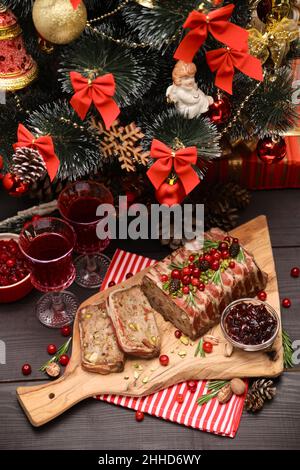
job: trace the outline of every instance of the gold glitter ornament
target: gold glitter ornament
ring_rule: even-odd
[[[32,11],[33,21],[36,29],[42,38],[53,44],[67,44],[78,38],[86,27],[87,17],[87,10],[82,0],[76,10],[74,9],[70,1],[71,0],[35,0]]]

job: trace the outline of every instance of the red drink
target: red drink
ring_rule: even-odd
[[[67,212],[69,219],[75,222],[82,223],[90,223],[98,221],[101,218],[96,216],[97,207],[101,204],[101,200],[99,198],[90,196],[83,196],[78,198],[71,202]]]

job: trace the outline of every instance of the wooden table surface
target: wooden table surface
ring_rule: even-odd
[[[232,439],[213,435],[174,424],[147,415],[142,423],[136,422],[132,411],[90,399],[77,405],[60,417],[41,428],[32,428],[16,400],[16,386],[39,383],[48,379],[38,369],[48,358],[46,348],[49,343],[63,344],[64,339],[57,330],[51,330],[41,325],[35,317],[35,303],[41,294],[34,290],[30,295],[17,303],[0,305],[0,339],[6,343],[6,365],[0,365],[0,449],[114,449],[165,450],[184,449],[188,450],[213,449],[299,449],[300,437],[300,366],[284,373],[277,383],[278,391],[275,401],[267,404],[259,414],[253,415],[244,412],[236,437]],[[283,325],[293,339],[300,339],[300,279],[290,278],[290,268],[295,265],[300,265],[300,190],[274,190],[253,192],[251,204],[242,215],[240,219],[241,223],[261,214],[265,214],[268,219],[277,272],[281,297],[291,297],[292,307],[288,310],[283,309],[282,314]],[[110,257],[117,246],[124,249],[158,259],[167,254],[158,241],[122,242],[113,243],[108,252]],[[19,210],[30,205],[27,201],[10,198],[0,192],[0,219],[13,215]],[[92,295],[93,291],[83,289],[74,284],[70,289],[78,296],[81,301]],[[21,374],[21,365],[28,361],[32,366],[33,372],[27,379]]]

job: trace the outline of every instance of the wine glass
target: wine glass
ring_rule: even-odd
[[[74,265],[72,261],[72,252],[75,245],[76,235],[72,227],[66,222],[57,218],[45,217],[26,224],[20,233],[19,244],[20,248],[29,263],[31,274],[31,281],[34,287],[43,292],[48,292],[37,302],[37,315],[40,321],[45,325],[52,328],[59,328],[72,322],[76,313],[78,306],[77,298],[71,293],[63,290],[70,286],[75,279],[76,273]]]
[[[97,288],[101,286],[110,262],[110,258],[100,253],[110,244],[110,237],[102,240],[97,237],[96,229],[101,217],[96,215],[97,207],[102,204],[113,204],[113,197],[110,191],[102,184],[92,181],[78,181],[66,187],[60,194],[58,200],[58,208],[61,214],[73,227],[77,236],[77,241],[74,250],[81,255],[74,262],[76,269],[76,282],[81,286],[88,288]]]

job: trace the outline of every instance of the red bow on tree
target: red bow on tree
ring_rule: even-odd
[[[77,72],[70,72],[71,82],[75,93],[70,101],[70,103],[81,119],[84,119],[92,102],[93,102],[103,119],[107,129],[108,129],[120,113],[120,109],[112,97],[115,93],[115,82],[113,74],[106,74],[93,80],[88,79]]]
[[[59,167],[60,161],[55,153],[54,146],[52,138],[48,135],[35,138],[33,134],[23,125],[19,123],[17,135],[18,140],[19,141],[12,145],[15,150],[20,147],[29,147],[38,150],[44,161],[46,166],[47,171],[51,181],[55,178]]]
[[[199,177],[191,165],[197,163],[197,150],[195,146],[181,149],[174,151],[166,145],[157,139],[153,139],[150,153],[152,158],[156,159],[156,161],[147,172],[147,175],[155,188],[158,189],[169,175],[173,168],[181,181],[186,194],[192,191],[199,183]]]
[[[81,1],[82,0],[70,0],[70,1],[72,5],[75,10],[77,9]]]
[[[222,43],[231,47],[237,47],[237,44],[246,44],[248,39],[248,32],[244,29],[228,21],[235,7],[233,4],[230,4],[205,14],[198,11],[194,10],[189,14],[182,28],[189,28],[191,29],[180,43],[173,57],[178,60],[182,60],[187,63],[192,62],[194,56],[198,50],[205,41],[209,32],[216,39]]]
[[[257,80],[262,81],[263,79],[263,75],[262,66],[260,60],[248,54],[247,49],[239,51],[227,48],[222,48],[210,51],[206,53],[206,57],[209,67],[213,72],[217,71],[216,75],[215,84],[217,87],[222,89],[232,95],[232,85],[234,74],[234,69],[236,68],[246,75]]]

